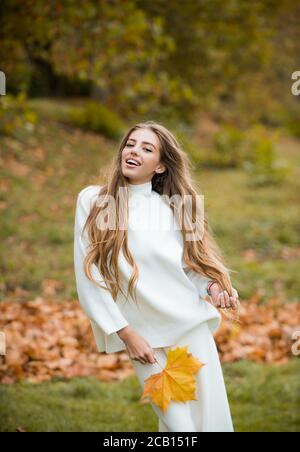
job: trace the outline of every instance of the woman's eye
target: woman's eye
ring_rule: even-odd
[[[144,148],[147,150],[145,151],[152,152],[152,149]],[[126,144],[127,147],[131,147],[134,145],[130,144]]]

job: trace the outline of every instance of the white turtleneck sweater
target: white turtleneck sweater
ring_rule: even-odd
[[[75,278],[79,301],[84,311],[90,320],[98,351],[109,353],[125,350],[127,345],[118,337],[117,331],[129,325],[138,333],[145,338],[153,348],[173,345],[184,333],[203,322],[207,322],[213,333],[220,327],[221,315],[213,305],[205,300],[209,278],[202,276],[183,264],[183,238],[180,230],[174,227],[172,210],[162,199],[160,194],[152,190],[152,181],[136,185],[128,184],[128,245],[139,270],[139,276],[136,288],[138,306],[129,295],[127,300],[120,291],[115,301],[108,291],[98,287],[85,276],[83,265],[88,243],[86,229],[82,240],[80,235],[92,204],[96,199],[101,187],[97,185],[90,185],[81,190],[77,199],[74,230],[74,258]],[[132,270],[121,250],[118,262],[122,288],[126,294]],[[92,269],[93,276],[101,285],[105,285],[97,267],[94,263]]]

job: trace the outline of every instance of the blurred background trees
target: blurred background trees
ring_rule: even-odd
[[[225,2],[218,0],[179,1],[151,0],[116,0],[112,1],[90,0],[78,3],[72,0],[54,0],[48,3],[41,0],[2,0],[0,22],[0,64],[7,77],[8,91],[14,94],[24,90],[30,97],[73,97],[80,96],[97,100],[112,108],[125,118],[132,118],[137,115],[170,115],[192,121],[197,111],[205,109],[213,112],[219,117],[238,122],[243,126],[255,121],[261,121],[273,125],[285,122],[296,132],[295,117],[300,102],[290,94],[291,73],[296,70],[300,47],[300,4],[295,0],[280,2],[273,0],[232,0]]]

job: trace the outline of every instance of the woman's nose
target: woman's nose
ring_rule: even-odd
[[[135,153],[133,154],[138,155],[139,154],[138,150],[134,149],[132,149],[132,153]]]

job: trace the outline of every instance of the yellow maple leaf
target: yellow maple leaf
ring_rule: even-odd
[[[167,361],[164,369],[160,372],[152,375],[145,380],[144,390],[140,401],[147,399],[151,400],[155,403],[165,412],[168,407],[171,400],[183,402],[191,400],[198,400],[195,398],[196,386],[196,374],[205,364],[202,363],[187,350],[188,346],[183,347],[178,347],[174,349],[170,349],[167,354]]]

